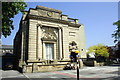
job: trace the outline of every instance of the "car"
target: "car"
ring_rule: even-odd
[[[6,69],[13,69],[13,64],[11,63],[7,63],[5,66]]]

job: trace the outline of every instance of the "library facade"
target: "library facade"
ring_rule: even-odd
[[[35,72],[49,70],[53,70],[62,69],[64,65],[68,63],[70,60],[69,56],[72,49],[79,50],[79,54],[81,58],[86,58],[85,38],[84,31],[84,25],[78,23],[78,19],[69,18],[68,15],[66,15],[62,14],[62,11],[51,8],[49,8],[41,6],[36,6],[36,8],[31,8],[27,11],[23,15],[21,20],[19,29],[15,37],[14,42],[14,53],[16,56],[16,68],[20,68],[25,72]],[[71,45],[73,43],[76,45]]]

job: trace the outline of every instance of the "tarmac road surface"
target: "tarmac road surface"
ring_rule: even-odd
[[[18,72],[18,71],[11,70],[7,71],[2,71],[1,69],[2,73],[2,80],[77,80],[77,70],[67,70],[59,71],[45,72],[29,73],[23,73],[23,74]],[[120,65],[110,65],[112,66],[107,66],[91,67],[84,67],[83,69],[79,69],[79,80],[120,80]]]

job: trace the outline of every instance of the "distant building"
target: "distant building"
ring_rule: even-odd
[[[109,49],[110,57],[111,59],[120,58],[120,41],[116,44],[114,45],[116,46],[109,46],[108,49]]]
[[[120,50],[120,40],[115,46],[116,51],[117,50]]]
[[[2,60],[1,58],[2,62],[1,60],[2,64],[1,62],[2,66],[2,69],[13,69],[13,67],[15,60],[14,62],[15,58],[15,55],[13,53],[13,45],[1,45],[1,47],[0,47],[2,51],[1,50],[2,54],[1,53]]]
[[[2,45],[2,55],[3,55],[7,53],[13,54],[13,45]]]
[[[23,69],[24,72],[31,72],[44,71],[44,68],[49,69],[56,69],[61,68],[70,61],[69,54],[70,56],[70,50],[74,48],[74,49],[78,49],[80,51],[79,56],[80,54],[81,58],[86,58],[85,36],[84,33],[84,25],[78,23],[78,19],[69,18],[68,15],[66,15],[62,14],[62,11],[54,9],[41,6],[37,6],[35,9],[31,8],[30,7],[29,11],[26,11],[21,20],[19,30],[16,35],[14,41],[14,53],[17,57],[16,63],[18,63],[19,64],[15,64],[19,66],[19,68]],[[75,46],[70,45],[73,41],[75,44]]]

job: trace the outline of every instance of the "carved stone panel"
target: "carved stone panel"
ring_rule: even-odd
[[[58,13],[54,13],[56,12],[42,10],[38,10],[38,15],[40,16],[49,17],[53,18],[60,19],[60,14]]]
[[[57,40],[57,36],[56,29],[47,27],[43,27],[42,30],[43,31],[42,34],[42,40]]]

